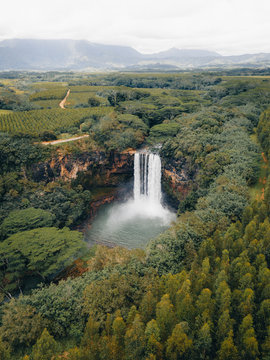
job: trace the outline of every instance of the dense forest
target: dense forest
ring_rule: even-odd
[[[50,72],[44,73],[0,73],[0,308],[0,359],[138,360],[228,359],[269,360],[270,351],[270,177],[268,166],[270,151],[270,77],[261,73],[252,76],[239,70],[240,74],[204,73],[125,73],[95,74]],[[182,193],[163,177],[163,190],[177,211],[177,219],[168,230],[149,242],[144,249],[128,249],[117,246],[111,248],[101,245],[88,248],[79,227],[91,212],[91,203],[100,189],[85,179],[83,171],[68,181],[51,170],[46,163],[67,156],[74,160],[86,153],[112,158],[113,154],[120,154],[142,146],[159,149],[163,165],[177,175],[184,174],[186,188]],[[47,141],[71,138],[78,135],[88,135],[79,140],[47,146]],[[64,110],[58,106],[70,89]],[[41,177],[36,176],[36,169],[42,166],[45,170]]]

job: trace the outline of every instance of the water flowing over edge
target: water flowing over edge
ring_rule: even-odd
[[[171,221],[175,220],[175,214],[168,209],[162,206],[161,201],[162,197],[161,188],[161,160],[158,154],[144,152],[136,152],[134,155],[134,186],[133,190],[134,198],[129,200],[125,203],[118,206],[115,213],[110,215],[109,222],[112,223],[119,223],[131,220],[132,217],[153,218],[159,218],[158,220],[164,225],[168,225]]]
[[[123,203],[112,204],[108,208],[101,211],[99,219],[95,220],[100,223],[96,227],[94,223],[89,232],[89,241],[111,244],[117,244],[131,248],[138,247],[144,247],[150,239],[155,237],[168,228],[172,221],[176,220],[176,215],[168,209],[162,205],[161,178],[161,160],[159,155],[145,152],[136,152],[134,156],[134,171],[133,198]],[[106,214],[104,218],[104,211]]]

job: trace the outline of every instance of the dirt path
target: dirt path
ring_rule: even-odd
[[[63,100],[59,103],[60,108],[65,109],[65,104],[68,97],[70,93],[70,89],[68,89],[67,93]]]
[[[50,141],[45,141],[41,143],[44,145],[51,145],[63,143],[77,140],[88,137],[90,136],[86,134],[87,135],[84,135],[76,137],[65,139],[56,140]]]

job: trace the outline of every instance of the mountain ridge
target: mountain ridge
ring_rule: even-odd
[[[106,45],[83,40],[62,39],[58,40],[40,39],[9,39],[0,41],[0,71],[13,70],[83,70],[87,69],[106,70],[116,70],[135,67],[159,66],[163,68],[172,66],[180,69],[222,66],[270,66],[270,53],[245,54],[239,55],[223,56],[214,51],[199,49],[179,49],[174,47],[167,50],[151,54],[143,54],[129,46],[115,45]]]

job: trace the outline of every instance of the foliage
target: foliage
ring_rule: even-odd
[[[27,231],[19,232],[9,237],[0,244],[0,252],[2,260],[1,265],[1,272],[9,283],[8,287],[16,287],[24,279],[25,274],[30,273],[38,275],[43,279],[48,279],[68,265],[84,248],[84,244],[82,241],[82,236],[79,232],[71,231],[67,228],[60,229],[47,227],[39,228]]]
[[[29,207],[39,208],[48,211],[54,215],[54,221],[53,225],[60,227],[67,226],[71,226],[77,223],[85,217],[87,213],[88,205],[91,199],[91,193],[87,190],[83,191],[81,186],[73,187],[66,185],[65,186],[58,182],[51,183],[47,185],[24,181],[17,173],[9,173],[3,177],[0,183],[2,186],[2,202],[0,206],[0,218],[3,219],[8,216],[9,212],[15,209],[23,209]]]
[[[50,149],[39,146],[41,145],[33,144],[28,138],[12,137],[4,134],[0,134],[0,157],[1,165],[0,174],[15,171],[20,171],[24,167],[30,166],[34,162],[38,162],[47,158],[50,154]]]
[[[7,348],[5,344],[1,339],[0,342],[0,359],[3,360],[8,360],[12,359],[10,357],[10,352],[8,348]]]
[[[116,310],[121,308],[121,313],[127,318],[128,311],[132,304],[138,305],[147,288],[155,281],[155,275],[150,273],[143,278],[138,275],[133,271],[131,273],[120,275],[118,272],[114,273],[107,279],[94,282],[87,286],[84,293],[84,307],[86,312],[93,314],[94,317],[100,321],[105,321],[105,314],[110,313],[114,313]]]
[[[168,123],[161,123],[163,124],[156,125],[151,128],[150,132],[150,136],[155,137],[166,137],[173,136],[177,134],[179,130],[179,124],[175,123],[171,123],[167,124]]]
[[[264,151],[268,152],[270,147],[270,134],[269,130],[270,122],[270,111],[269,109],[267,110],[261,114],[257,130],[258,137],[262,146],[264,150]]]
[[[60,339],[66,337],[71,337],[77,340],[81,338],[87,318],[86,314],[82,312],[83,306],[83,292],[86,286],[94,280],[102,276],[95,273],[87,273],[86,276],[80,278],[64,280],[60,281],[57,285],[52,283],[50,286],[40,286],[27,296],[22,296],[17,300],[22,306],[26,305],[36,309],[37,313],[42,314],[42,316],[45,321],[48,331],[56,338]],[[11,306],[10,312],[12,308],[12,304],[8,304],[7,309]]]
[[[50,100],[54,99],[61,100],[65,97],[67,90],[68,89],[62,88],[54,88],[56,89],[45,90],[36,92],[29,96],[29,100],[31,101],[44,100]]]
[[[145,136],[147,131],[147,127],[141,119],[134,115],[127,114],[119,115],[112,114],[102,118],[97,126],[93,129],[94,133],[94,138],[101,147],[105,146],[105,149],[109,151],[112,150],[116,150],[121,151],[129,147],[136,147],[143,142]]]
[[[11,212],[7,218],[6,217],[0,228],[1,236],[6,237],[18,232],[40,227],[49,227],[53,225],[54,220],[54,216],[48,211],[40,209],[29,208],[22,210],[15,210]]]
[[[57,344],[53,338],[49,333],[46,328],[45,328],[42,333],[40,338],[38,339],[36,344],[33,347],[32,355],[33,359],[34,360],[51,360],[52,357],[56,354],[57,348]]]
[[[90,97],[88,100],[88,103],[90,107],[96,107],[100,105],[100,102],[98,98],[94,97]]]
[[[5,308],[4,315],[2,320],[1,333],[2,339],[6,341],[14,350],[19,346],[28,346],[33,344],[37,339],[40,335],[45,325],[45,322],[41,315],[31,306],[23,304],[17,303],[13,298]]]

